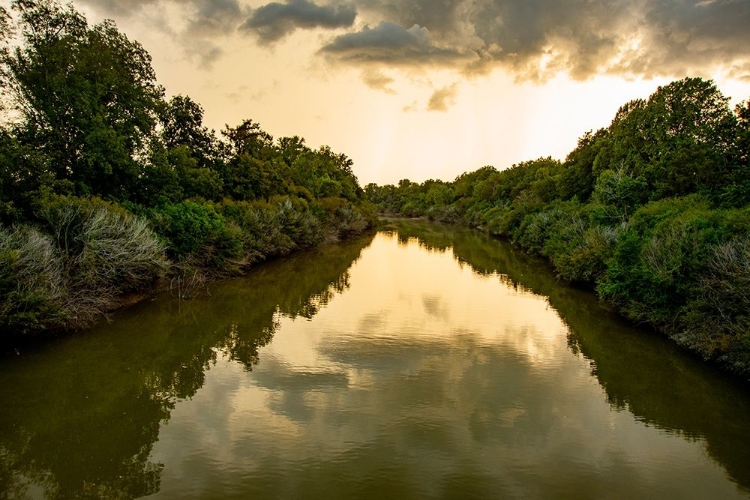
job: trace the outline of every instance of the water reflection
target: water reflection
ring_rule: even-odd
[[[352,287],[310,323],[282,317],[275,340],[263,349],[263,362],[257,366],[250,381],[232,365],[225,365],[212,378],[218,386],[237,388],[217,405],[209,394],[226,391],[206,387],[185,409],[177,425],[164,428],[153,457],[168,465],[159,497],[172,498],[186,492],[199,497],[239,497],[250,492],[266,497],[361,498],[400,497],[540,497],[570,498],[630,497],[732,497],[742,495],[697,443],[638,424],[626,409],[607,405],[607,396],[591,374],[587,361],[569,349],[571,335],[555,308],[531,286],[512,286],[513,275],[484,267],[479,280],[470,260],[418,233],[427,230],[446,240],[451,228],[400,225],[397,235],[380,235],[350,272]],[[221,439],[185,439],[197,434],[193,423],[199,414]],[[464,247],[492,257],[491,251],[472,247],[498,244],[475,234],[477,239]],[[230,463],[237,471],[232,481],[221,480]],[[511,286],[497,286],[498,280]]]
[[[657,335],[635,329],[600,305],[590,292],[567,286],[555,279],[546,262],[531,258],[521,252],[478,232],[450,226],[430,225],[415,222],[391,221],[392,229],[397,231],[400,242],[414,239],[427,248],[442,251],[451,250],[458,261],[470,265],[475,272],[484,276],[497,275],[500,280],[512,286],[546,297],[569,327],[568,340],[571,351],[582,354],[590,362],[591,372],[605,390],[608,402],[615,408],[629,410],[641,421],[666,431],[692,439],[702,438],[709,454],[745,489],[750,489],[750,429],[746,416],[750,414],[748,385],[721,373]]]
[[[112,325],[103,325],[86,334],[54,342],[1,361],[0,370],[3,403],[0,416],[0,491],[12,498],[44,496],[50,498],[133,498],[159,492],[163,465],[148,459],[162,423],[168,422],[177,402],[193,397],[205,383],[207,370],[216,364],[219,357],[237,361],[248,371],[259,362],[259,349],[270,341],[278,325],[278,316],[309,318],[349,286],[347,271],[372,239],[372,235],[340,245],[318,249],[259,267],[247,278],[213,285],[211,299],[181,302],[164,295],[153,302],[140,304],[118,315]]]
[[[0,414],[0,491],[9,496],[87,497],[236,498],[249,497],[366,498],[629,497],[633,496],[697,498],[746,496],[750,481],[750,430],[744,421],[750,407],[746,387],[729,380],[653,335],[631,329],[601,308],[589,293],[558,284],[546,265],[476,231],[396,220],[379,235],[264,265],[245,278],[211,286],[211,299],[181,302],[165,297],[134,307],[92,333],[47,345],[0,363],[3,404]]]

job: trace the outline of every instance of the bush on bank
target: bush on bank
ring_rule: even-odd
[[[45,330],[69,330],[88,326],[115,306],[123,293],[151,289],[160,278],[198,273],[203,277],[217,277],[238,274],[256,262],[359,233],[372,223],[354,204],[342,199],[322,199],[311,208],[306,200],[282,197],[271,201],[238,202],[226,199],[219,203],[186,200],[141,210],[146,216],[133,215],[120,206],[94,198],[56,197],[44,202],[36,224],[0,225],[0,327],[9,334],[31,334]]]
[[[24,224],[0,228],[0,323],[6,332],[31,333],[44,329],[66,329],[86,326],[113,306],[120,295],[126,292],[143,289],[165,274],[168,268],[164,244],[149,227],[147,221],[129,214],[120,208],[97,200],[89,200],[74,198],[56,198],[44,207],[40,215],[40,225],[36,227]]]

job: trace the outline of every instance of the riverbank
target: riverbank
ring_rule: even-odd
[[[599,228],[587,221],[576,218],[577,211],[564,215],[556,212],[557,220],[549,224],[541,234],[529,234],[540,229],[528,224],[520,224],[503,229],[454,218],[442,219],[433,215],[403,216],[401,220],[426,220],[475,229],[508,242],[529,255],[543,258],[561,280],[594,293],[601,303],[635,325],[646,326],[708,362],[745,380],[750,380],[750,349],[746,338],[750,330],[744,329],[744,312],[749,305],[744,291],[750,279],[750,248],[747,242],[750,234],[744,232],[725,239],[723,244],[706,234],[722,228],[734,220],[744,220],[750,216],[746,210],[712,213],[705,211],[688,215],[677,230],[666,231],[670,217],[656,227],[639,228],[647,235],[643,241],[627,232],[627,228]],[[678,264],[675,269],[665,270],[665,266],[686,257],[690,258],[691,270],[687,272]],[[706,225],[694,226],[697,217],[707,217],[710,222]],[[632,294],[630,301],[618,300],[618,294]],[[550,214],[543,211],[533,214],[542,219]],[[383,220],[399,220],[389,213]],[[655,287],[664,294],[660,296],[648,287]],[[633,218],[643,224],[640,212]],[[632,248],[618,249],[618,245],[630,245]],[[673,218],[687,215],[679,212]],[[628,287],[627,293],[617,287]]]
[[[657,89],[648,100],[635,100],[622,106],[609,127],[585,134],[563,162],[548,157],[523,162],[501,171],[489,166],[460,176],[451,182],[429,180],[419,184],[404,179],[397,185],[367,185],[365,190],[379,212],[428,217],[433,220],[481,228],[551,262],[559,279],[593,288],[600,300],[632,321],[650,325],[684,347],[746,379],[750,374],[750,239],[750,100],[732,110],[713,82],[688,77]]]
[[[375,216],[352,169],[354,161],[324,145],[313,149],[299,136],[275,138],[248,117],[218,133],[203,124],[203,107],[186,95],[174,94],[168,100],[142,44],[128,39],[110,20],[93,26],[73,6],[56,1],[14,2],[10,15],[0,6],[0,22],[6,33],[17,33],[12,51],[0,33],[0,87],[9,91],[0,109],[0,326],[3,340],[87,328],[124,301],[156,289],[164,278],[182,299],[191,296],[209,280],[241,274],[258,262],[357,234],[372,225]]]
[[[0,324],[4,330],[3,342],[12,344],[22,337],[44,337],[88,328],[117,308],[140,301],[162,290],[169,290],[181,300],[205,293],[207,283],[218,278],[240,275],[259,263],[300,250],[344,239],[362,232],[373,225],[374,220],[365,205],[358,206],[344,200],[324,199],[310,204],[287,198],[280,198],[274,203],[240,203],[224,200],[221,204],[185,202],[177,208],[159,208],[136,215],[117,205],[94,199],[57,198],[47,203],[36,225],[20,224],[9,228],[0,226]]]

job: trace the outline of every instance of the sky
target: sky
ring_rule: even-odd
[[[112,18],[129,38],[138,40],[153,57],[153,66],[168,95],[188,95],[204,107],[206,125],[217,130],[250,118],[275,137],[299,135],[313,148],[325,145],[352,158],[359,183],[395,183],[404,178],[453,180],[457,175],[490,164],[501,170],[519,162],[549,156],[563,160],[584,133],[608,125],[619,107],[631,99],[648,97],[660,85],[689,76],[712,78],[733,104],[750,97],[750,0],[281,0],[73,0],[73,5],[93,23]]]

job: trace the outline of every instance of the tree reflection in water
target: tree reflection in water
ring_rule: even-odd
[[[117,313],[113,324],[103,325],[75,336],[29,348],[24,354],[0,360],[0,387],[4,388],[0,425],[0,492],[14,499],[41,493],[48,498],[133,498],[159,492],[162,465],[148,460],[162,424],[167,423],[177,402],[193,397],[205,382],[206,373],[221,355],[240,363],[249,371],[259,362],[259,350],[271,340],[277,328],[279,315],[310,318],[349,286],[348,270],[372,240],[373,234],[340,244],[322,247],[259,266],[246,277],[212,285],[211,298],[182,302],[165,295]]]
[[[747,384],[721,372],[679,348],[665,338],[647,329],[637,329],[600,304],[592,292],[567,285],[557,280],[547,262],[527,255],[507,243],[470,229],[410,221],[391,220],[388,227],[397,232],[400,241],[416,240],[427,249],[439,251],[452,251],[457,261],[470,266],[477,273],[484,276],[495,276],[505,284],[546,297],[568,327],[568,344],[571,351],[589,360],[592,372],[606,392],[609,404],[616,408],[629,410],[639,420],[651,426],[691,439],[704,438],[708,454],[725,469],[737,483],[750,490],[750,428],[747,424],[750,407]]]

